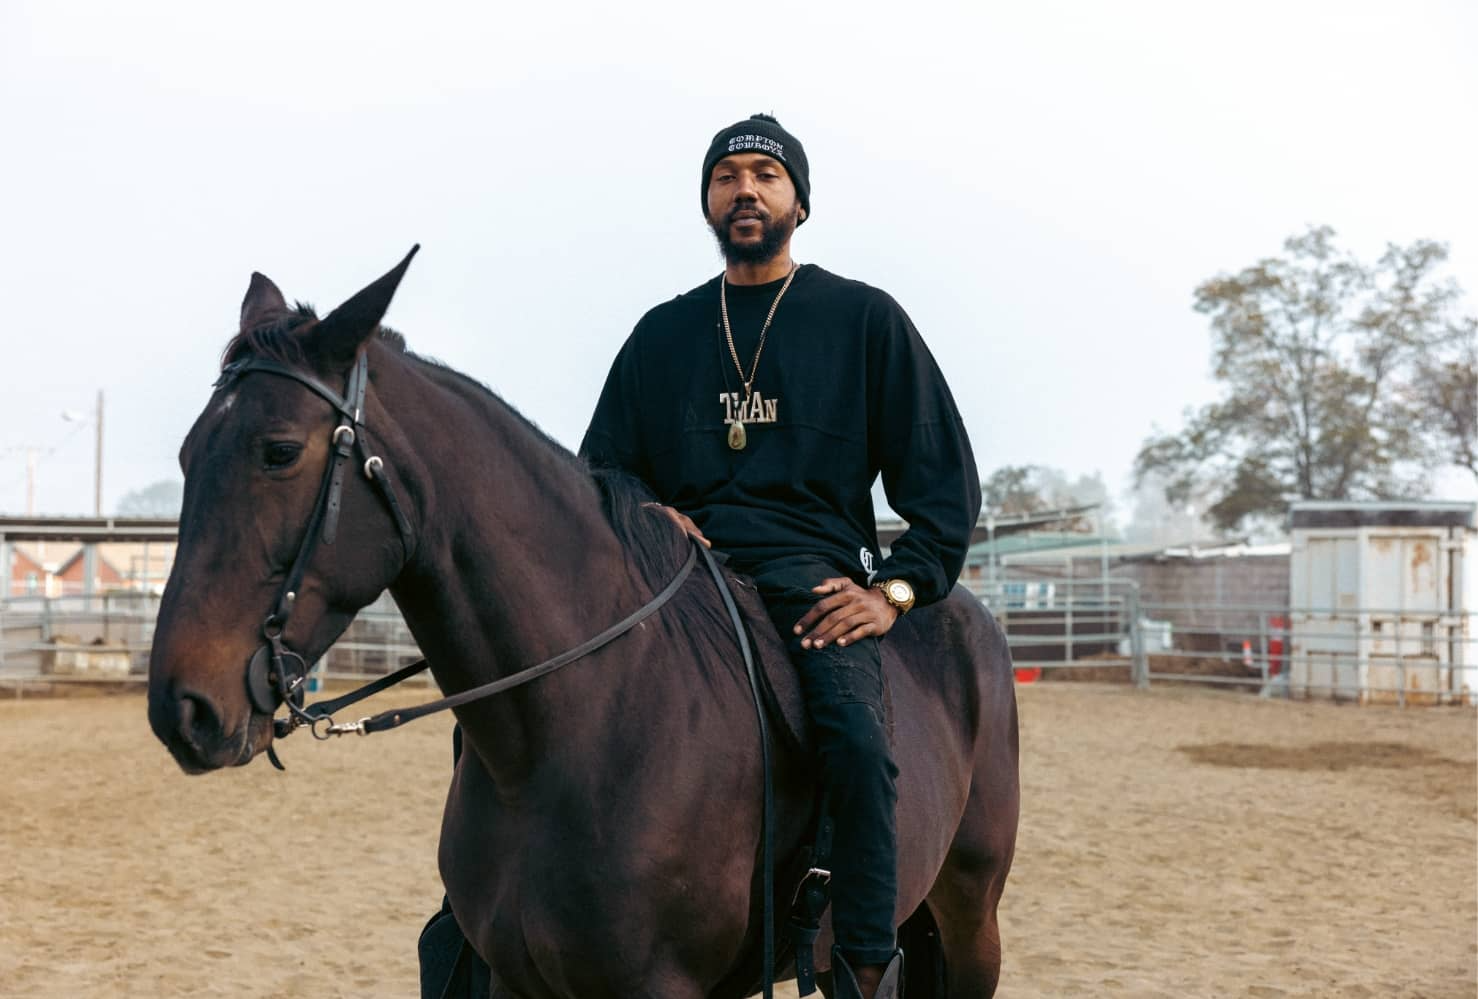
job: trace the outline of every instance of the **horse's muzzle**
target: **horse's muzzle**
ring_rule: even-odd
[[[163,742],[182,769],[191,775],[249,762],[252,756],[250,724],[235,733],[227,733],[220,712],[207,696],[185,689],[176,689],[172,683],[166,690],[149,692],[149,720],[154,733]]]

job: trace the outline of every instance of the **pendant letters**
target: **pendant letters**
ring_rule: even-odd
[[[724,392],[719,394],[719,400],[724,408],[723,424],[729,427],[727,438],[728,446],[734,450],[743,450],[747,444],[747,424],[770,424],[778,422],[778,399],[766,398],[757,390],[746,399],[740,392]]]
[[[727,425],[740,421],[747,423],[778,423],[778,399],[764,397],[762,393],[756,391],[746,400],[740,392],[724,392],[719,394],[719,401],[724,407],[723,423]]]

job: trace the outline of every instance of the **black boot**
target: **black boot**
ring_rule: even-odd
[[[853,970],[835,946],[832,953],[832,967],[834,988],[833,999],[864,999],[864,995]],[[902,992],[903,968],[903,951],[897,949],[884,970],[873,999],[900,999]]]

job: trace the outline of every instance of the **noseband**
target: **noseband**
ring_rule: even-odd
[[[250,358],[226,366],[216,384],[218,389],[256,371],[292,379],[327,401],[340,416],[331,438],[331,452],[312,515],[292,565],[261,630],[265,642],[249,660],[245,682],[252,705],[264,714],[273,715],[279,703],[286,705],[291,716],[276,723],[280,727],[287,723],[287,731],[315,720],[303,710],[304,690],[308,667],[301,655],[284,644],[283,635],[293,611],[303,577],[318,543],[333,545],[337,535],[345,473],[349,458],[357,451],[366,477],[375,485],[396,524],[408,558],[414,546],[410,525],[385,471],[382,457],[371,453],[363,421],[364,403],[369,379],[367,357],[362,351],[351,369],[345,395],[341,396],[316,378],[267,358]],[[282,767],[271,747],[267,752],[274,766]]]

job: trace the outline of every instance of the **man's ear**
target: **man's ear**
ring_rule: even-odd
[[[309,356],[332,368],[344,368],[354,361],[359,349],[379,325],[411,261],[419,250],[417,243],[396,267],[357,293],[322,320],[305,331],[305,346]]]

